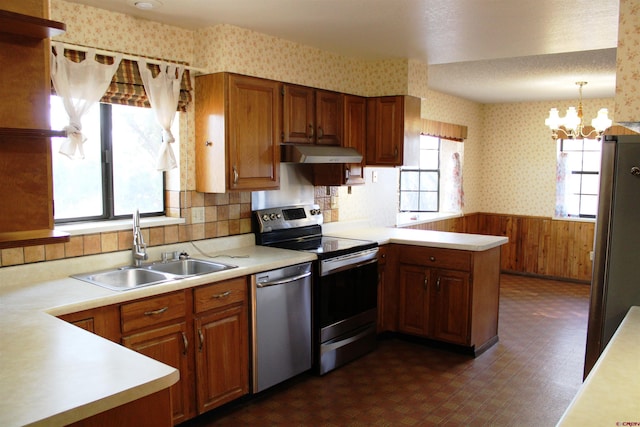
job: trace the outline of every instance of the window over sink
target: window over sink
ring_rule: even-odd
[[[62,138],[52,138],[52,158],[55,217],[55,223],[104,220],[129,217],[138,208],[143,215],[164,215],[165,174],[156,170],[156,158],[162,139],[162,130],[155,120],[153,109],[114,104],[99,103],[82,118],[83,133],[87,139],[83,145],[85,159],[71,159],[58,153]],[[68,124],[68,118],[59,96],[50,96],[52,129],[60,129]],[[179,113],[174,121],[172,131],[176,139],[175,146],[179,146]]]

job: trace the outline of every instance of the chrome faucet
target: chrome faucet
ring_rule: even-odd
[[[136,212],[133,216],[133,239],[132,254],[133,262],[135,266],[140,266],[143,260],[148,260],[148,255],[146,252],[146,245],[143,238],[140,228],[140,219],[139,210],[136,210]]]

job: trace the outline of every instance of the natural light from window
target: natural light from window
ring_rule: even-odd
[[[596,218],[598,203],[600,162],[601,156],[601,142],[594,139],[566,139],[558,141],[558,155],[555,217]]]
[[[52,138],[52,158],[55,212],[54,219],[59,222],[108,219],[129,216],[138,209],[143,213],[163,214],[164,210],[164,174],[156,169],[156,158],[162,139],[162,131],[155,119],[153,109],[111,104],[97,104],[82,118],[82,130],[87,139],[83,145],[85,159],[71,159],[58,153],[63,138]],[[51,96],[51,123],[53,129],[61,129],[68,124],[68,117],[63,107],[61,97]],[[174,123],[176,141],[174,146],[178,146],[178,118]]]

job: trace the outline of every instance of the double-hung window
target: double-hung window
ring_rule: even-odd
[[[597,213],[599,186],[599,180],[601,149],[601,142],[594,139],[559,139],[558,144],[558,156],[556,198],[556,216],[563,217],[595,218]]]
[[[440,180],[440,138],[423,135],[420,137],[419,158],[418,167],[404,167],[400,170],[399,209],[402,212],[438,212],[439,208]]]
[[[124,105],[99,103],[82,118],[83,133],[87,139],[83,146],[85,159],[71,159],[58,153],[62,138],[52,138],[52,155],[55,219],[56,223],[89,220],[104,220],[127,217],[139,208],[141,214],[164,214],[164,174],[156,170],[155,161],[162,139],[162,131],[155,119],[153,109]],[[51,96],[51,122],[53,129],[61,129],[69,122],[60,97]],[[174,133],[177,137],[178,120],[174,120]]]

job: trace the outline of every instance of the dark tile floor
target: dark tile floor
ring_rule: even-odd
[[[585,285],[510,275],[501,275],[501,288],[499,333],[500,341],[479,357],[475,358],[398,339],[381,340],[376,351],[323,377],[303,375],[262,396],[239,405],[204,415],[183,425],[191,427],[234,426],[421,426],[441,425],[462,426],[554,426],[581,385],[587,321],[589,286]]]

